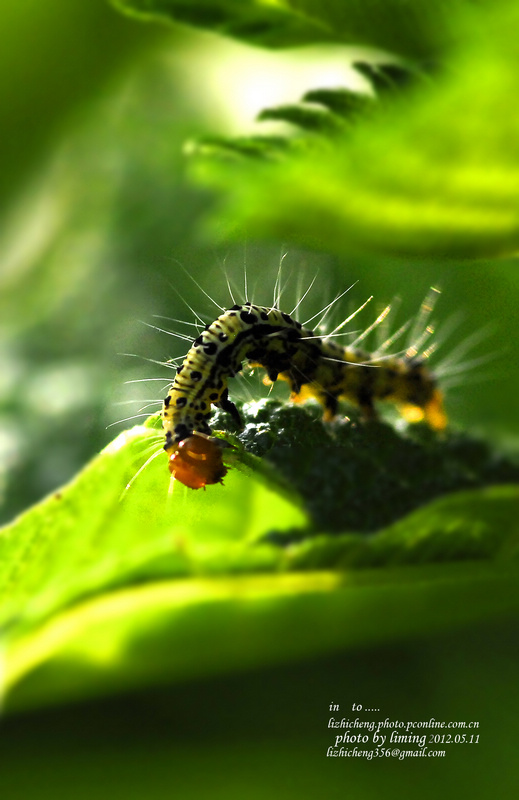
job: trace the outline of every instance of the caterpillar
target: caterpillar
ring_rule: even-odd
[[[324,406],[324,420],[331,421],[337,416],[339,401],[345,400],[358,407],[366,421],[377,418],[376,403],[383,401],[395,405],[405,419],[413,422],[423,420],[436,430],[443,430],[447,423],[442,394],[437,385],[437,380],[425,363],[433,348],[419,352],[434,329],[428,324],[415,341],[401,355],[387,356],[385,352],[407,326],[402,328],[372,354],[355,346],[388,315],[389,305],[351,347],[339,345],[332,338],[343,324],[329,335],[319,335],[275,306],[267,307],[245,302],[226,310],[195,339],[164,399],[161,413],[170,473],[175,479],[194,490],[221,482],[227,471],[222,459],[224,443],[211,435],[212,406],[222,408],[241,426],[239,411],[229,397],[228,380],[239,373],[245,363],[265,369],[268,382],[283,380],[289,383],[292,401],[301,402],[312,396]],[[439,290],[433,288],[423,304],[419,319],[427,320]]]

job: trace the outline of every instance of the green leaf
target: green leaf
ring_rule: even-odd
[[[264,485],[233,470],[226,479],[225,492],[218,486],[207,492],[194,492],[176,483],[173,494],[168,494],[169,475],[165,456],[162,452],[162,435],[144,427],[137,427],[114,440],[72,483],[39,504],[0,533],[0,619],[10,636],[37,623],[49,615],[83,597],[124,583],[158,577],[162,574],[183,576],[191,574],[200,559],[207,569],[233,569],[234,554],[230,545],[256,538],[269,530],[304,526],[306,518],[298,507]],[[236,569],[254,569],[255,565],[245,554],[236,565]],[[150,451],[158,456],[139,474],[140,469],[150,455]],[[262,548],[257,553],[258,564],[262,565]]]
[[[342,122],[338,117],[321,109],[308,107],[302,104],[294,104],[265,109],[258,116],[258,121],[278,121],[287,122],[309,131],[313,131],[325,134],[332,134],[343,127]]]
[[[232,139],[227,139],[223,137],[207,137],[186,143],[184,150],[191,155],[199,155],[229,159],[256,158],[260,159],[279,158],[293,143],[285,136],[257,136],[239,137]]]
[[[416,564],[462,560],[495,558],[499,561],[517,560],[519,553],[519,519],[516,513],[519,501],[519,485],[486,488],[482,490],[456,493],[442,498],[414,512],[372,537],[362,537],[346,534],[335,537],[319,536],[293,546],[288,556],[291,568],[326,569],[330,567],[351,568]]]
[[[386,422],[364,423],[349,409],[350,419],[331,424],[323,422],[321,407],[316,403],[307,403],[303,406],[264,400],[239,407],[245,427],[236,437],[248,452],[261,457],[275,468],[279,476],[301,498],[316,530],[331,532],[367,532],[381,530],[410,512],[447,493],[494,484],[519,483],[519,463],[498,454],[485,442],[455,431],[434,434],[426,425],[401,425],[398,430]],[[215,427],[224,427],[229,423],[226,413],[216,412],[214,419]]]
[[[346,119],[350,119],[357,116],[371,106],[372,100],[369,96],[365,95],[345,89],[315,89],[306,93],[302,99],[304,102],[317,103],[324,106],[337,115]]]
[[[289,661],[334,650],[419,634],[519,612],[516,558],[518,533],[515,511],[519,497],[518,486],[501,486],[450,495],[435,501],[375,535],[314,533],[287,476],[251,455],[237,451],[225,484],[194,492],[176,484],[172,494],[168,494],[168,475],[155,418],[118,437],[72,483],[19,518],[0,534],[0,611],[3,628],[4,678],[9,707],[13,709],[108,693],[135,686]],[[294,425],[311,453],[320,453],[322,470],[329,478],[338,465],[329,463],[311,440],[323,441],[309,412],[299,408]],[[271,417],[273,438],[287,451],[292,427],[278,410]],[[386,463],[394,447],[379,441],[376,457]],[[256,439],[274,459],[260,422]],[[364,435],[357,433],[357,444],[342,461],[352,461]],[[380,427],[365,426],[364,446]],[[472,458],[484,475],[488,460]],[[366,487],[353,481],[353,492],[361,497]],[[307,481],[302,497],[319,490]],[[308,431],[303,430],[301,413],[308,415]]]
[[[57,617],[39,630],[15,642],[6,654],[6,688],[14,691],[8,702],[12,708],[123,690],[135,686],[210,675],[284,662],[334,651],[343,647],[358,647],[462,626],[472,621],[519,613],[518,569],[469,564],[360,573],[356,575],[324,572],[225,579],[167,581],[120,591],[93,599]]]
[[[289,149],[282,160],[220,165],[211,159],[196,165],[199,178],[217,187],[220,197],[210,230],[231,237],[251,236],[300,243],[339,253],[359,251],[418,257],[476,258],[514,253],[519,245],[519,148],[519,110],[513,100],[519,89],[519,52],[516,41],[519,13],[516,3],[504,2],[489,10],[479,6],[458,17],[459,39],[444,72],[406,92],[393,94],[356,124],[353,130],[338,130],[330,137],[308,139],[307,146]]]
[[[115,7],[133,15],[173,21],[207,29],[258,45],[274,47],[282,47],[320,42],[340,42],[371,45],[416,57],[429,57],[438,52],[453,35],[451,20],[453,11],[468,4],[464,1],[430,0],[414,0],[413,4],[402,0],[366,0],[361,3],[350,0],[329,0],[325,3],[314,0],[209,0],[194,2],[187,0],[113,0]]]

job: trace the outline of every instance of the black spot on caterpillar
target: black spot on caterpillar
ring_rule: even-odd
[[[210,420],[212,405],[227,411],[240,424],[239,412],[228,396],[227,380],[241,371],[244,364],[264,368],[269,381],[284,380],[289,383],[292,402],[301,402],[312,396],[324,406],[324,419],[330,421],[337,415],[339,402],[345,400],[358,407],[366,420],[377,419],[375,403],[382,401],[392,403],[406,419],[413,422],[423,420],[436,430],[443,430],[447,423],[442,396],[435,377],[425,364],[432,348],[419,352],[433,330],[429,324],[401,355],[388,356],[384,353],[401,332],[396,333],[372,354],[355,346],[345,347],[332,340],[335,333],[320,336],[276,307],[263,307],[247,302],[225,311],[195,340],[167,393],[161,413],[166,440],[164,447],[169,457],[169,468],[173,478],[194,489],[221,482],[227,471],[222,459],[222,443],[211,436]],[[439,291],[433,288],[424,301],[419,319],[427,320]],[[354,343],[360,343],[389,311],[389,305],[377,319]]]

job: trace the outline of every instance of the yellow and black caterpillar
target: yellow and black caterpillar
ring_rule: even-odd
[[[418,346],[409,346],[402,355],[386,356],[381,349],[371,354],[356,347],[341,346],[325,335],[320,336],[277,308],[259,306],[247,302],[224,312],[198,336],[180,367],[164,401],[161,413],[166,440],[164,447],[169,457],[169,468],[173,477],[193,489],[220,482],[227,471],[222,459],[222,443],[211,436],[210,420],[213,406],[223,409],[241,424],[238,411],[228,396],[228,380],[240,372],[246,361],[253,367],[262,366],[271,382],[282,379],[289,383],[292,401],[299,402],[314,396],[324,407],[324,418],[329,421],[336,416],[340,399],[357,405],[366,419],[376,419],[375,401],[385,401],[396,405],[403,416],[411,421],[425,420],[433,429],[442,430],[447,423],[442,394],[433,375],[424,365],[429,351],[420,354]]]

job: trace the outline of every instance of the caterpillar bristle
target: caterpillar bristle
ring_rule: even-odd
[[[127,353],[119,353],[118,355],[127,357],[140,359],[148,362],[152,363],[171,369],[176,369],[175,361],[183,360],[181,356],[164,361],[153,359],[139,354]],[[193,341],[190,338],[189,341]],[[143,380],[149,380],[148,378]]]
[[[475,331],[464,339],[443,359],[438,364],[435,371],[438,376],[442,378],[452,373],[452,369],[456,370],[463,362],[459,360],[483,341],[489,337],[493,329],[493,325],[489,324]],[[490,360],[495,357],[496,353],[492,353],[481,357],[487,360]]]
[[[167,330],[151,324],[141,320],[139,320],[140,323],[158,332],[166,334],[172,336],[181,340],[191,342],[192,338],[186,334],[182,334],[178,332],[172,331]]]
[[[345,290],[345,291],[338,295],[329,303],[323,308],[311,317],[301,324],[306,328],[308,324],[318,317],[322,314],[323,315],[315,327],[318,328],[322,325],[330,309],[356,285],[359,282],[357,281]],[[362,308],[361,306],[354,314],[353,317]]]
[[[120,499],[122,500],[138,478],[145,470],[158,456],[162,454],[164,448],[160,447],[153,452],[151,456],[147,459],[132,477],[127,484],[122,494]]]
[[[137,419],[144,418],[148,418],[150,415],[149,411],[143,413],[138,413],[128,417],[109,423],[106,427],[107,429],[116,425],[120,424]]]

